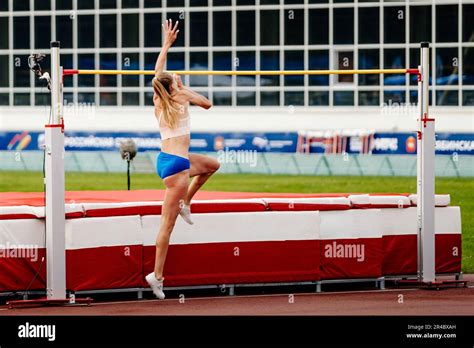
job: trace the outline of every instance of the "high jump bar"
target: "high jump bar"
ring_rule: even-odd
[[[247,70],[237,71],[195,70],[171,71],[167,72],[180,75],[233,75],[244,76],[267,75],[343,75],[366,74],[414,74],[419,75],[420,73],[419,69],[359,69],[357,70],[269,70],[251,71]],[[63,69],[63,76],[72,75],[155,75],[155,70],[93,70],[71,69]]]

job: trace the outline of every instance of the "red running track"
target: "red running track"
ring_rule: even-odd
[[[364,290],[345,292],[302,293],[270,295],[233,296],[190,298],[184,298],[184,302],[178,298],[163,300],[149,300],[94,303],[90,306],[60,307],[43,307],[15,309],[8,310],[5,305],[0,307],[0,315],[150,315],[324,315],[474,315],[474,287],[467,288],[448,288],[439,290],[413,289]],[[466,275],[464,279],[471,279],[471,287],[474,279],[474,275]],[[403,303],[399,302],[402,294]]]

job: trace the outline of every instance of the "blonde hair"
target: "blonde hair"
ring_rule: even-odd
[[[160,101],[160,106],[162,110],[162,117],[167,125],[171,128],[175,128],[177,126],[179,114],[179,104],[175,101],[171,95],[171,87],[174,80],[171,74],[164,72],[157,74],[153,79],[153,88]]]

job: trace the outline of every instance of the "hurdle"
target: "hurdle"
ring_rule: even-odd
[[[350,70],[290,70],[286,71],[274,70],[248,71],[205,71],[193,70],[168,72],[183,75],[231,75],[235,76],[278,75],[315,75],[400,74],[417,75],[418,83],[417,155],[417,181],[418,257],[418,266],[417,275],[418,281],[428,284],[435,282],[435,232],[434,228],[435,208],[435,129],[434,118],[429,118],[429,42],[422,42],[420,46],[420,65],[414,69],[372,69]],[[60,45],[59,41],[52,41],[51,46],[52,65],[51,70],[52,81],[51,86],[51,97],[52,116],[49,123],[45,125],[45,147],[46,223],[47,286],[47,298],[51,300],[66,298],[65,208],[64,203],[65,192],[64,167],[64,126],[62,102],[64,77],[74,75],[155,75],[155,70],[97,70],[63,69],[60,63]]]

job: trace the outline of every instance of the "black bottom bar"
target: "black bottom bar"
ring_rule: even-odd
[[[172,316],[166,317],[114,317],[110,316],[76,317],[69,316],[59,317],[40,316],[34,317],[13,316],[0,318],[0,347],[7,348],[17,345],[26,346],[38,346],[82,344],[95,345],[130,344],[134,347],[140,344],[163,345],[183,344],[190,346],[200,344],[225,346],[229,344],[283,344],[291,346],[298,344],[318,345],[322,344],[363,345],[417,345],[431,346],[442,345],[452,347],[472,346],[473,339],[472,330],[474,322],[473,317],[428,317],[424,316],[410,317],[292,317],[288,316],[270,317],[224,317],[220,316],[210,317],[195,316],[183,317]],[[40,331],[36,325],[42,325],[43,338],[33,337]],[[52,327],[43,325],[54,325],[54,340],[52,333]]]

